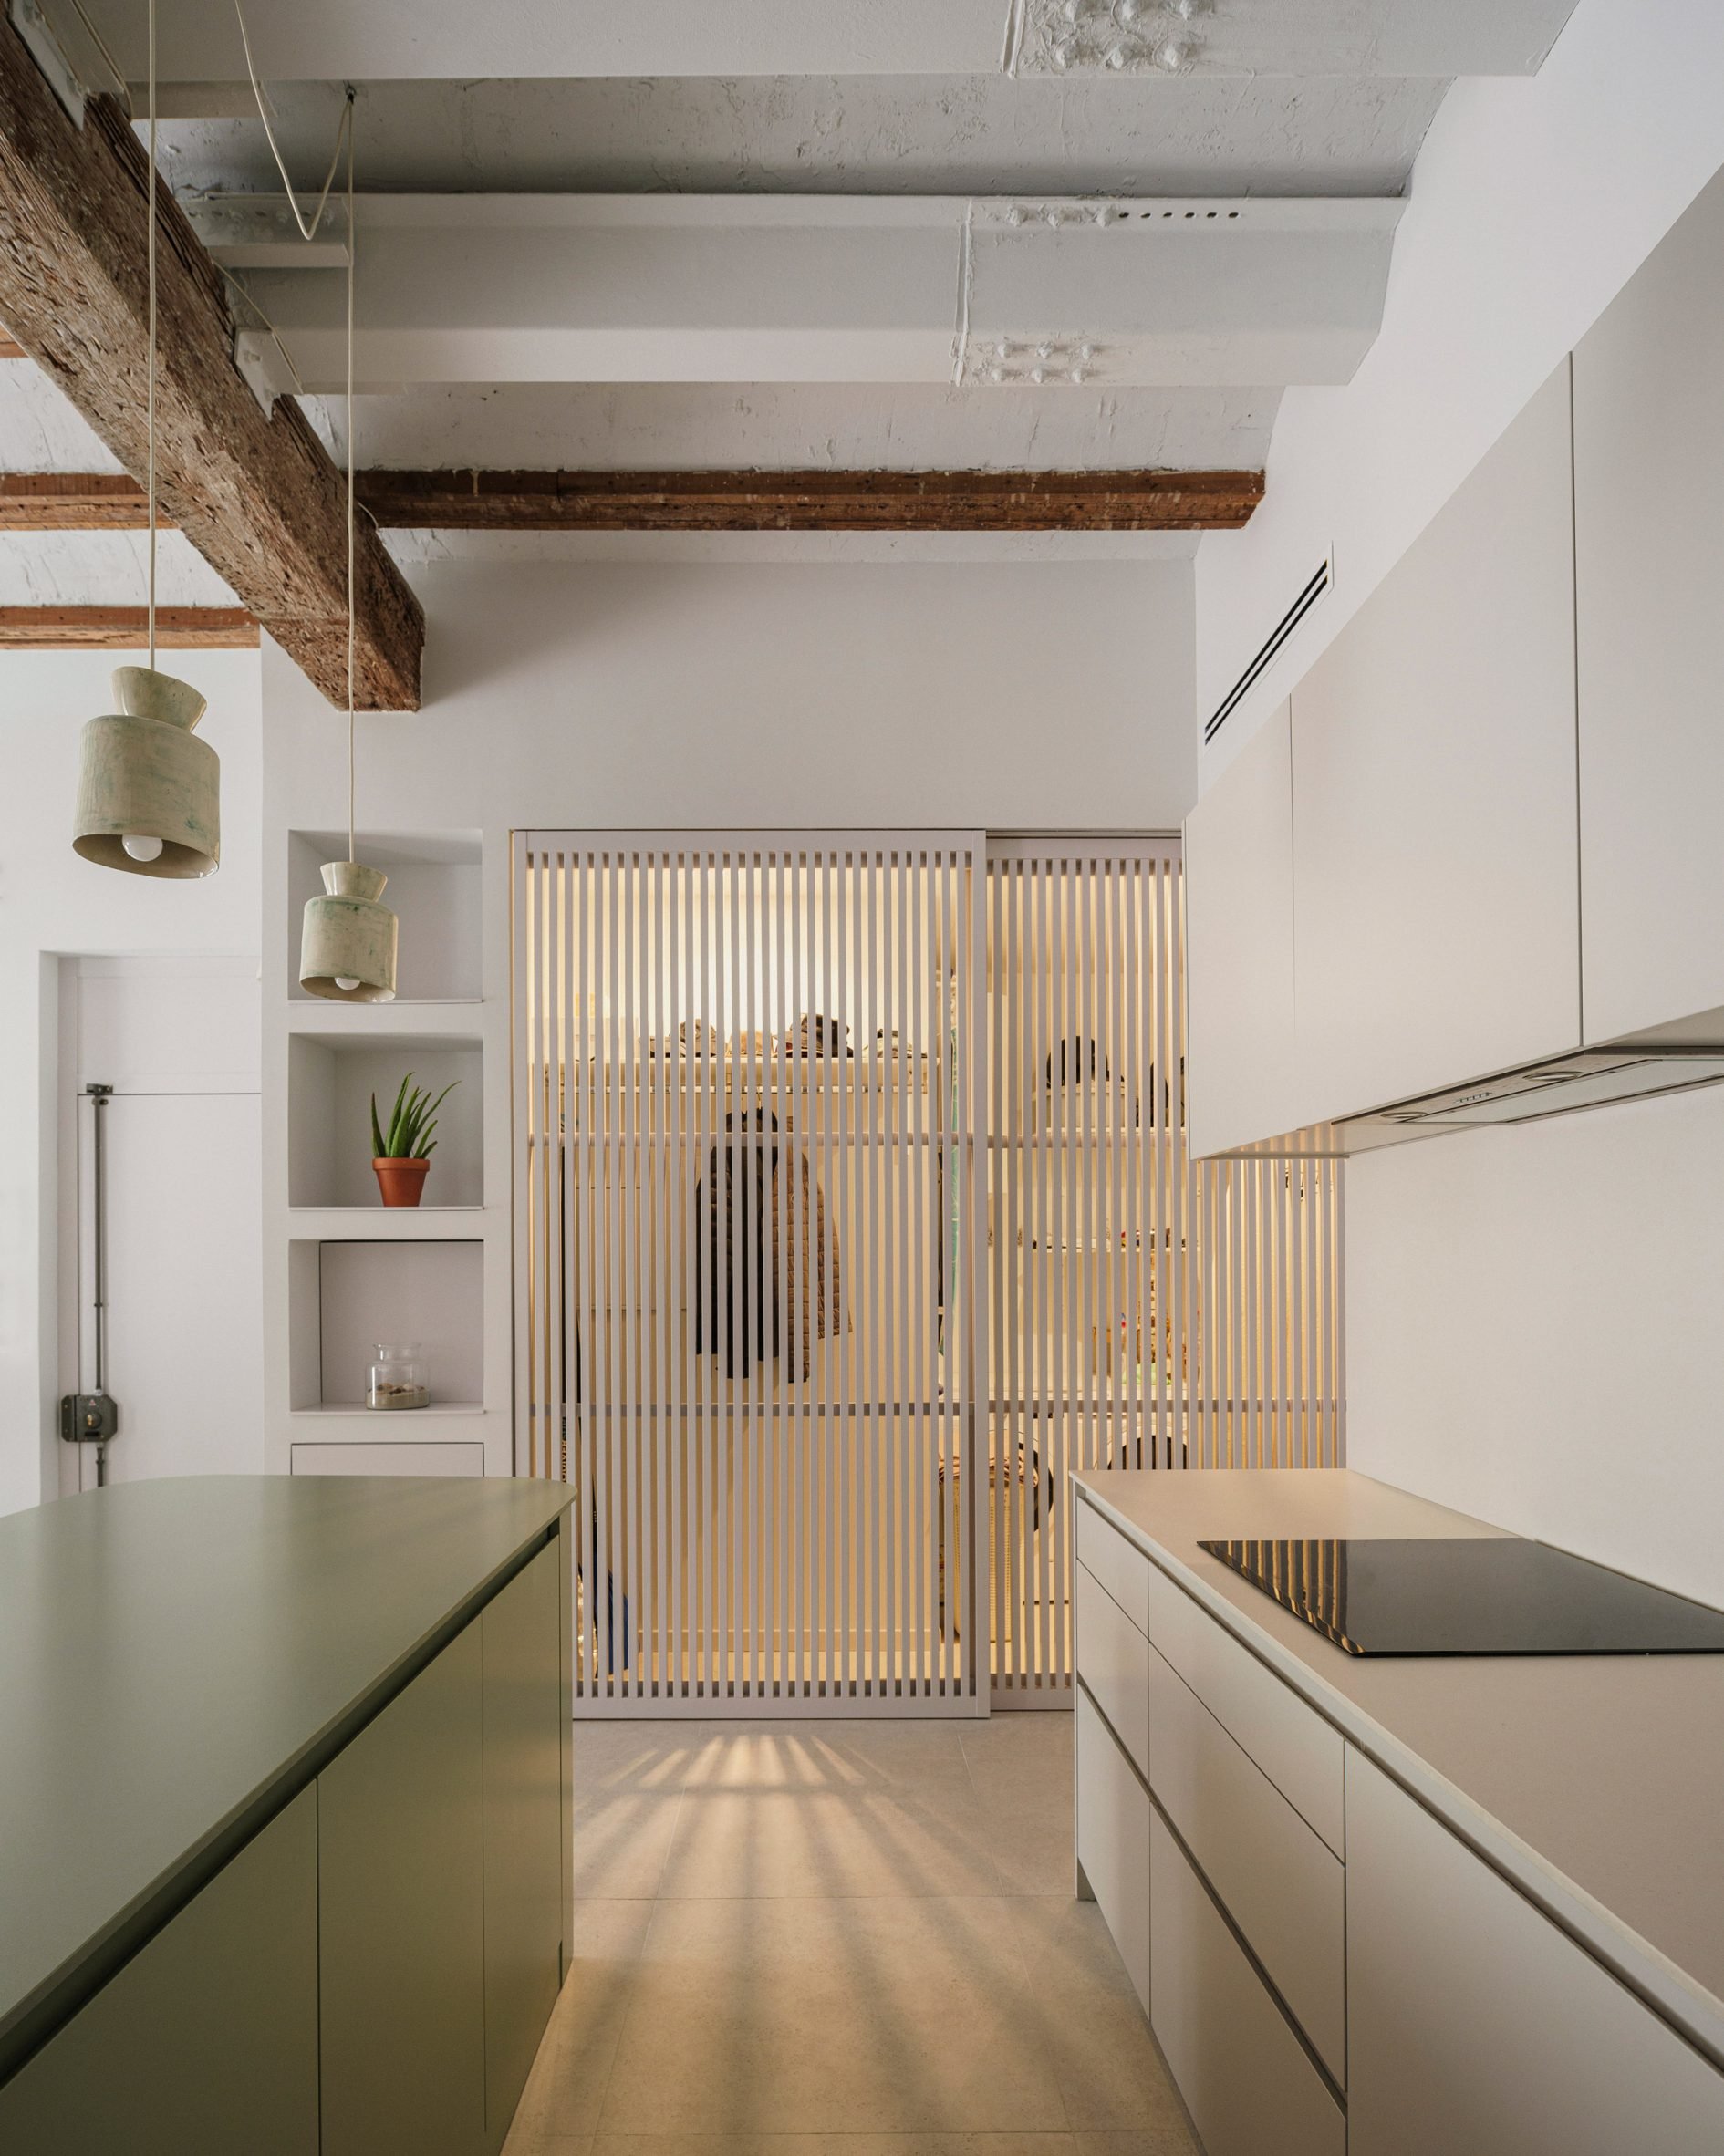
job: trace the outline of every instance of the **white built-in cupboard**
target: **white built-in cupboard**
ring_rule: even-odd
[[[1591,1041],[1668,1027],[1670,1038],[1718,1039],[1724,999],[1724,175],[1714,181],[1576,347],[1573,368],[1584,1021]]]
[[[1724,2145],[1724,2075],[1449,1829],[1080,1495],[1076,1519],[1076,1850],[1078,1891],[1098,1903],[1208,2156],[1708,2156]]]
[[[1654,1031],[1671,1040],[1716,1038],[1724,993],[1724,861],[1717,804],[1724,795],[1724,648],[1715,627],[1724,579],[1724,181],[1709,188],[1199,803],[1187,824],[1190,1120],[1194,1153],[1224,1151],[1553,1054]]]

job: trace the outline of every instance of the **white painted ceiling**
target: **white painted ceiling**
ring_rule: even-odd
[[[1395,213],[1318,272],[1293,227],[1360,224],[1397,201],[1452,78],[1535,71],[1574,0],[249,0],[247,18],[283,152],[302,192],[322,181],[347,79],[359,88],[360,327],[373,338],[357,411],[360,461],[389,465],[623,467],[1257,466],[1265,461],[1281,390],[1293,380],[1345,381],[1375,333]],[[942,234],[920,297],[901,241],[879,253],[870,315],[857,248],[784,254],[755,283],[723,270],[696,306],[692,270],[618,271],[596,318],[591,254],[556,258],[542,236],[514,246],[506,278],[479,240],[462,259],[448,235],[473,220],[456,204],[439,227],[415,197],[659,197],[617,217],[652,228],[709,214],[717,252],[777,198],[774,230],[932,216]],[[160,0],[163,171],[188,203],[280,192],[244,70],[232,0]],[[1000,235],[999,304],[963,355],[963,309],[976,295],[973,233],[1010,205],[1073,199],[1283,205],[1285,235],[1249,268],[1245,249],[1157,253],[1146,223],[1107,255],[1075,251],[1071,234]],[[113,461],[26,362],[0,363],[0,461],[14,469],[111,469]],[[134,598],[130,539],[0,540],[0,590],[71,598],[87,560],[93,597]],[[241,269],[309,386],[328,385],[340,270]],[[995,386],[982,334],[1089,336],[1091,299],[1123,323],[1116,367],[1033,386],[1021,354]],[[142,77],[142,9],[132,0],[83,0],[126,75]],[[371,246],[375,220],[429,223],[432,275],[404,244]],[[43,0],[88,81],[106,78],[67,0]],[[184,550],[174,596],[208,603],[222,588]],[[347,429],[340,399],[307,396],[315,422],[339,449]],[[531,205],[491,203],[478,222],[533,222]]]
[[[1054,70],[1065,65],[1104,65],[1117,49],[1127,71],[1170,36],[1182,41],[1189,63],[1243,75],[1524,73],[1533,71],[1572,9],[1572,0],[504,0],[479,8],[469,0],[252,0],[249,26],[259,67],[276,79],[892,75],[909,77]],[[208,82],[244,72],[232,0],[172,0],[160,10],[161,76]],[[86,9],[132,75],[142,72],[143,17],[132,0],[85,0]]]

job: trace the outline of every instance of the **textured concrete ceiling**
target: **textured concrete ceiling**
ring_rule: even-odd
[[[282,150],[298,188],[314,191],[327,166],[346,73],[359,79],[359,185],[369,192],[1381,197],[1400,194],[1453,74],[1533,69],[1565,20],[1573,0],[1202,0],[1183,26],[1168,0],[1078,0],[1082,48],[1063,59],[1065,0],[506,0],[488,10],[433,0],[248,0],[247,11]],[[372,464],[603,467],[1257,466],[1266,460],[1280,387],[961,389],[919,384],[785,381],[774,384],[522,382],[362,396],[357,408],[360,461]],[[179,193],[276,192],[280,183],[244,78],[231,0],[162,0],[162,164]],[[132,534],[0,542],[0,590],[46,598],[136,601],[140,557]],[[112,470],[113,459],[26,362],[0,363],[0,464],[17,470]],[[132,0],[84,0],[130,72],[142,71],[141,8]],[[222,589],[175,536],[169,544],[175,596],[212,600]],[[339,451],[346,421],[338,400],[308,399],[314,421]],[[81,34],[70,0],[42,0],[75,46]],[[1126,61],[1108,63],[1116,23],[1136,26]],[[1140,552],[1144,542],[1092,535],[1083,547]],[[1182,41],[1172,65],[1144,25]],[[106,78],[87,43],[78,62],[93,84]],[[783,552],[813,543],[765,534]],[[400,534],[398,547],[446,544]]]
[[[367,83],[361,89],[358,156],[363,185],[379,192],[770,191],[917,193],[1062,192],[1366,195],[1398,192],[1447,85],[1438,78],[1336,75],[1018,81],[980,75],[953,78],[857,77]],[[259,121],[245,118],[168,120],[161,130],[175,188],[275,191],[279,185]],[[277,136],[296,180],[307,185],[326,169],[340,104],[336,85],[271,85]],[[208,106],[206,94],[177,99]]]
[[[1573,0],[509,0],[487,7],[450,0],[250,0],[251,39],[258,67],[275,79],[472,78],[482,75],[560,77],[933,75],[1102,69],[1125,78],[1146,67],[1242,74],[1395,74],[1521,73],[1535,70],[1569,13]],[[242,72],[241,42],[232,0],[171,0],[161,9],[160,57],[163,78],[207,80]],[[135,75],[143,67],[144,17],[137,0],[78,0]]]

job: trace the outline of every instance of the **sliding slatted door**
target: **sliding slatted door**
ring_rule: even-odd
[[[986,1705],[971,1527],[981,1309],[971,1293],[981,1191],[972,1155],[981,1108],[981,842],[974,834],[533,834],[517,836],[514,876],[519,1468],[571,1482],[577,1493],[576,1713],[975,1713]]]
[[[1076,1467],[1335,1466],[1341,1448],[1341,1165],[1337,1162],[1190,1162],[1185,1149],[1182,871],[1178,841],[992,841],[986,879],[991,1073],[988,1115],[990,1581],[992,1695],[997,1705],[1067,1705],[1071,1680],[1068,1474]]]

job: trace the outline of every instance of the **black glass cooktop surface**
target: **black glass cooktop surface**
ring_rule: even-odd
[[[1503,1655],[1724,1653],[1724,1613],[1541,1543],[1511,1537],[1459,1539],[1286,1540],[1205,1540],[1200,1545],[1348,1653],[1357,1655]]]

